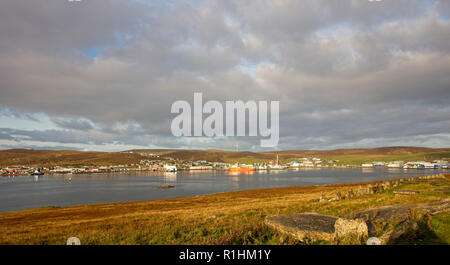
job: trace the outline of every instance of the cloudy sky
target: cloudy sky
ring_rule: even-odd
[[[72,3],[67,0],[1,0],[0,5],[0,149],[19,148],[115,151],[137,148],[213,148],[234,150],[237,143],[240,150],[261,151],[258,137],[225,137],[217,138],[195,137],[178,138],[171,135],[170,124],[175,115],[170,113],[172,103],[177,100],[193,101],[193,92],[202,92],[205,100],[280,100],[280,141],[276,149],[325,149],[406,145],[450,148],[450,0],[385,0],[378,2],[363,0],[248,0],[201,1],[87,0]]]

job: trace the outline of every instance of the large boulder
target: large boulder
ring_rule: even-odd
[[[266,224],[270,227],[282,233],[287,234],[301,241],[317,241],[321,240],[326,241],[333,241],[345,238],[355,237],[361,240],[366,238],[368,234],[368,229],[366,223],[362,220],[353,220],[340,218],[332,216],[324,215],[313,213],[302,213],[302,214],[271,216],[266,218]]]
[[[266,219],[266,224],[279,232],[289,235],[301,241],[319,241],[317,240],[333,241],[335,237],[335,224],[338,219],[337,217],[324,215],[313,213],[303,213],[301,214],[288,215],[268,216]]]
[[[434,202],[420,204],[416,207],[423,212],[426,212],[431,214],[432,215],[433,215],[445,212],[450,211],[450,198]]]
[[[335,227],[335,234],[337,239],[341,239],[351,237],[358,239],[358,241],[362,240],[368,237],[368,227],[364,220],[360,219],[352,220],[340,218],[336,220]]]
[[[417,223],[411,220],[406,220],[400,224],[390,231],[386,233],[380,238],[381,244],[386,245],[394,243],[397,239],[404,235],[409,233],[413,234],[417,234],[419,230],[419,227]]]
[[[268,216],[265,221],[268,226],[280,232],[291,236],[301,241],[308,242],[320,240],[334,242],[338,241],[343,242],[348,238],[356,239],[360,242],[369,236],[381,236],[381,240],[382,244],[390,244],[406,233],[410,232],[414,233],[418,231],[418,226],[415,220],[426,217],[431,219],[431,215],[445,212],[450,210],[450,198],[445,200],[421,204],[417,205],[413,204],[404,204],[378,207],[354,213],[350,215],[346,218],[342,218],[314,213],[305,213],[289,215]]]
[[[348,190],[346,194],[346,198],[353,198],[355,195],[352,189],[351,189],[349,190]]]
[[[416,190],[400,190],[392,192],[396,195],[415,195],[420,193],[420,191]]]
[[[328,200],[325,195],[326,194],[322,193],[319,199],[319,202],[327,202]]]
[[[358,196],[362,196],[365,195],[365,192],[362,186],[360,185],[358,188],[357,196],[358,194]]]
[[[404,204],[402,205],[384,206],[370,209],[358,212],[352,215],[356,219],[362,219],[366,222],[370,236],[375,236],[379,230],[387,230],[389,225],[394,225],[404,221],[410,218],[411,213],[411,209],[416,206],[412,204]]]
[[[406,222],[409,228],[414,228],[409,221],[413,222],[426,216],[440,213],[450,211],[450,199],[445,199],[443,200],[434,202],[418,204],[419,205],[411,204],[407,204],[384,206],[370,209],[354,213],[350,216],[356,219],[361,219],[365,221],[368,227],[369,236],[376,236],[380,233],[390,231],[394,234],[389,236],[390,239],[384,242],[391,242],[394,238],[398,238],[396,235],[405,229],[406,224],[400,227],[396,232],[392,232],[390,229],[394,227],[395,228]]]

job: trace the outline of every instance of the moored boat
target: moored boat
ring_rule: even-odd
[[[239,164],[233,164],[229,169],[230,171],[235,172],[248,172],[255,171],[255,169],[253,165]]]

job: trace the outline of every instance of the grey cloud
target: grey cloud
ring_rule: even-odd
[[[343,1],[207,1],[194,4],[178,2],[172,4],[158,3],[145,4],[140,1],[86,1],[71,6],[63,1],[34,2],[5,0],[0,5],[0,34],[7,37],[0,38],[0,106],[10,110],[10,115],[32,115],[37,112],[47,114],[62,130],[32,131],[9,131],[1,134],[2,139],[21,141],[15,135],[23,135],[35,141],[54,142],[77,145],[89,143],[100,145],[117,143],[142,146],[213,148],[233,150],[237,142],[242,149],[257,150],[259,143],[255,138],[206,139],[202,138],[175,138],[170,135],[171,103],[180,99],[192,102],[193,92],[202,92],[205,100],[280,100],[281,108],[280,149],[321,148],[359,145],[368,146],[407,143],[447,147],[450,143],[446,134],[450,130],[448,102],[449,98],[450,71],[448,5],[446,1]],[[97,59],[87,58],[78,51],[100,46],[101,54]],[[123,38],[127,41],[117,45]]]
[[[90,48],[113,44],[138,30],[138,23],[145,18],[147,7],[136,1],[132,3],[127,1],[117,0],[105,1],[97,0],[85,1],[78,3],[68,1],[50,0],[44,1],[10,0],[0,2],[0,31],[2,35],[0,46],[2,51],[21,50],[36,50],[53,54],[72,54]]]
[[[69,129],[82,130],[90,130],[94,128],[92,124],[88,121],[87,120],[71,119],[57,118],[53,118],[52,121],[53,122],[57,125],[63,128]]]

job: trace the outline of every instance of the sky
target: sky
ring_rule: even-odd
[[[324,149],[396,146],[450,147],[450,1],[444,0],[302,0],[151,1],[141,0],[82,0],[78,2],[63,0],[1,0],[0,5],[0,149],[21,148],[114,151],[142,148],[180,148],[236,150],[263,151],[297,149]],[[193,102],[194,92],[202,92],[204,100],[264,100],[280,102],[280,141],[275,148],[262,148],[258,137],[174,137],[170,131],[171,122],[176,115],[170,112],[172,103],[178,100]]]

